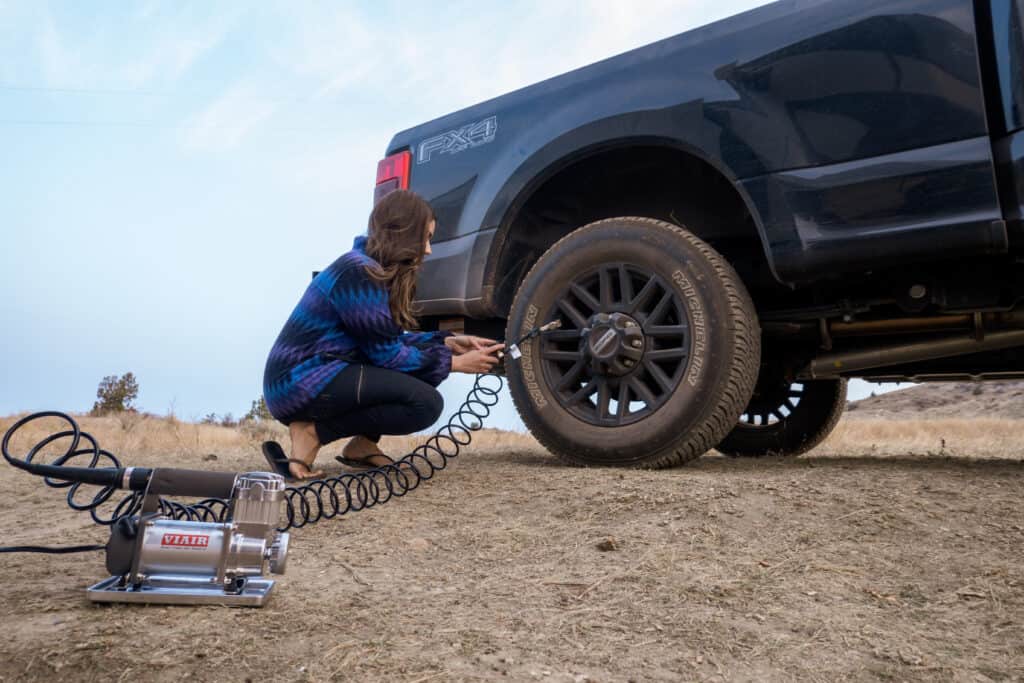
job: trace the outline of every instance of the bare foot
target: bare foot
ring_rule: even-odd
[[[308,479],[322,477],[324,473],[320,470],[313,470],[312,465],[321,447],[313,422],[294,422],[289,425],[289,432],[291,440],[291,458],[302,462],[289,462],[289,472],[295,479]]]
[[[392,460],[381,451],[378,444],[363,436],[355,436],[347,443],[342,452],[344,457],[351,460],[365,462],[369,465],[376,466],[381,466],[391,464]]]

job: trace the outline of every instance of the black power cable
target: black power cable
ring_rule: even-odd
[[[20,553],[25,552],[51,554],[68,554],[82,552],[98,551],[107,549],[105,545],[89,545],[67,546],[52,547],[48,546],[27,546],[6,546],[0,547],[0,553]]]

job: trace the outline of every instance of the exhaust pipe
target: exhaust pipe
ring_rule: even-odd
[[[797,379],[834,379],[858,371],[901,364],[1024,346],[1024,330],[1005,331],[986,333],[983,339],[972,337],[957,337],[853,351],[827,354],[817,357],[797,373]]]

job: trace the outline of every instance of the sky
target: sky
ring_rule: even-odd
[[[139,409],[193,420],[210,413],[243,415],[261,392],[263,364],[275,338],[312,274],[337,258],[365,228],[377,164],[394,132],[543,79],[765,3],[754,0],[646,0],[640,7],[620,0],[522,1],[487,4],[464,2],[159,2],[88,3],[0,0],[0,320],[4,322],[0,414],[45,409],[88,411],[101,378],[132,371],[140,382]],[[458,406],[471,381],[462,375],[442,384],[447,413]],[[487,426],[523,429],[507,395]],[[855,397],[872,390],[861,382]]]

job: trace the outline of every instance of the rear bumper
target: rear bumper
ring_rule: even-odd
[[[418,278],[416,304],[420,317],[459,316],[486,318],[495,315],[491,307],[491,288],[484,284],[488,258],[497,228],[480,231],[445,241],[432,243],[432,254],[424,261]]]

